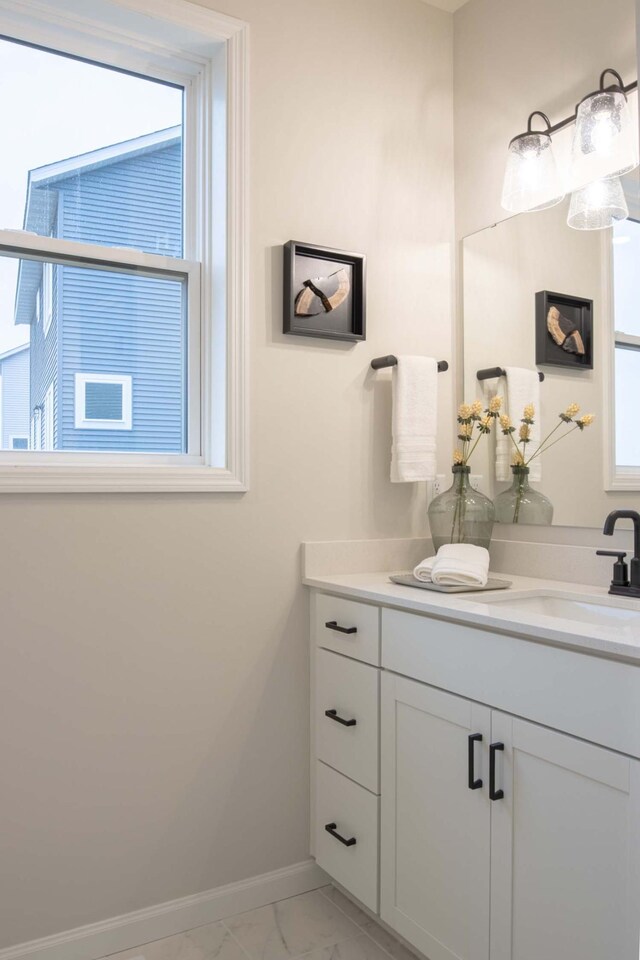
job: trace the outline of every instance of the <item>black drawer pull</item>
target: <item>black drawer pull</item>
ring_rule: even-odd
[[[482,742],[483,738],[482,734],[476,733],[468,736],[468,786],[470,790],[475,790],[483,787],[483,783],[482,779],[476,779],[475,776],[474,762],[475,756],[474,746],[476,742]]]
[[[325,716],[333,720],[338,723],[347,727],[351,727],[355,726],[357,722],[355,718],[347,720],[337,715],[337,710],[333,709],[325,710]]]
[[[495,790],[495,776],[496,754],[497,751],[504,751],[505,747],[503,742],[496,742],[491,744],[490,745],[490,781],[489,792],[490,800],[494,801],[499,800],[504,798],[504,791],[501,789]]]
[[[351,837],[350,839],[346,839],[339,834],[336,829],[337,825],[334,821],[333,823],[325,824],[325,830],[329,833],[344,845],[347,846],[351,846],[355,845],[357,841],[355,837]]]
[[[332,630],[345,634],[349,634],[349,635],[357,633],[357,627],[345,627],[338,625],[337,621],[330,621],[325,623],[325,627]]]

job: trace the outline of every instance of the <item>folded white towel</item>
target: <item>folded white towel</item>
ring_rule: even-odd
[[[537,370],[513,367],[507,367],[504,390],[504,408],[511,417],[517,430],[525,406],[531,402],[535,406],[535,422],[531,428],[531,441],[526,445],[525,458],[529,457],[539,447],[541,437],[540,410],[540,383]],[[496,435],[496,480],[500,482],[510,482],[512,478],[511,465],[515,451],[512,440],[503,434],[498,425]],[[542,478],[541,461],[539,457],[531,463],[529,479],[534,482],[540,482]],[[517,431],[512,437],[518,441]]]
[[[423,582],[431,582],[442,585],[462,585],[485,586],[488,579],[490,558],[489,553],[485,548],[470,544],[444,544],[438,551],[437,555],[424,560],[414,568],[413,574],[415,578]]]
[[[428,357],[400,356],[392,374],[392,394],[393,398],[391,476],[391,482],[409,482],[433,480],[436,476],[437,392],[437,360]]]
[[[432,582],[432,573],[433,567],[436,561],[436,556],[433,556],[422,561],[413,569],[413,576],[421,582]]]

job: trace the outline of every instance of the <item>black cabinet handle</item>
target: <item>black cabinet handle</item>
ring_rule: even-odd
[[[337,715],[337,710],[333,709],[325,710],[325,716],[333,720],[338,723],[347,727],[351,727],[355,726],[357,722],[355,718],[347,720]]]
[[[337,621],[330,621],[325,623],[325,627],[332,630],[345,634],[353,634],[357,633],[357,627],[345,627],[338,625]]]
[[[504,793],[503,789],[495,790],[495,777],[496,751],[504,751],[505,747],[503,742],[496,742],[491,744],[490,745],[490,781],[489,792],[490,800],[494,801],[499,800],[504,798]]]
[[[475,790],[483,787],[482,779],[475,779],[474,762],[475,757],[474,750],[474,746],[476,742],[482,742],[483,738],[482,734],[478,733],[469,735],[468,740],[468,786],[470,790]]]
[[[344,845],[347,846],[351,846],[355,845],[357,841],[355,837],[351,837],[350,839],[346,839],[338,833],[336,828],[338,824],[334,823],[325,824],[325,830],[329,833]]]

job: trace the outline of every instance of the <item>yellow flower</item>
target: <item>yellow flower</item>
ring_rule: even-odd
[[[462,464],[463,462],[463,457],[462,453],[458,450],[454,450],[453,458],[454,464]]]
[[[506,414],[502,414],[500,417],[500,424],[503,431],[509,431],[512,427],[512,422],[510,417]]]
[[[571,403],[567,408],[565,412],[565,416],[571,418],[575,416],[579,411],[579,405],[575,403]]]
[[[467,420],[471,417],[472,413],[472,407],[468,404],[464,403],[459,406],[458,415],[459,419],[463,420]]]
[[[492,417],[488,415],[481,419],[478,425],[481,433],[489,434],[491,430]]]
[[[483,410],[482,402],[479,400],[475,400],[471,405],[471,416],[478,417],[482,414]]]
[[[581,418],[574,421],[581,431],[582,430],[592,424],[595,418],[593,414],[584,414]]]
[[[528,423],[523,423],[519,430],[519,436],[521,440],[527,442],[530,438],[530,427]]]
[[[523,416],[525,420],[533,420],[535,416],[535,408],[533,403],[529,403],[524,407]]]
[[[512,461],[512,465],[516,466],[520,466],[524,464],[524,459],[523,455],[519,452],[513,454]]]
[[[492,414],[498,414],[502,406],[503,398],[499,396],[495,396],[490,399],[489,406],[489,412]]]
[[[463,423],[460,427],[460,431],[458,436],[462,439],[470,439],[472,435],[473,428],[471,423]]]

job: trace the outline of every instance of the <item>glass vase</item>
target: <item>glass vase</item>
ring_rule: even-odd
[[[453,482],[450,488],[432,501],[427,509],[432,539],[436,553],[442,544],[453,543],[467,543],[488,548],[490,543],[495,514],[493,502],[472,487],[469,479],[470,467],[466,465],[454,465],[452,469],[453,475]]]
[[[497,496],[495,500],[495,516],[497,522],[513,524],[518,523],[530,525],[551,525],[553,517],[553,505],[549,499],[541,493],[531,488],[529,484],[529,468],[525,466],[512,466],[513,480],[510,488]]]

